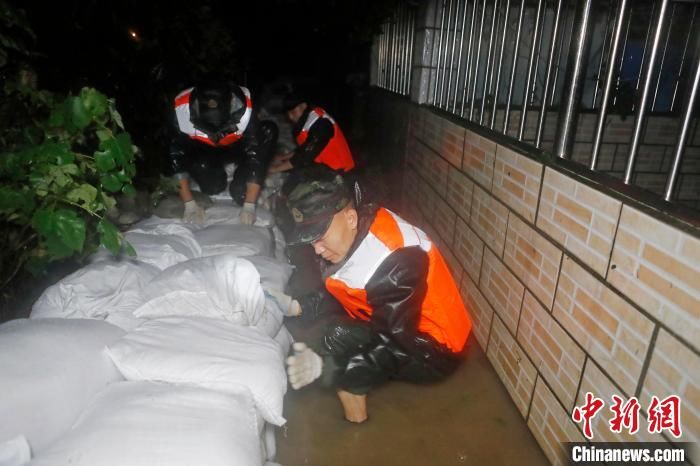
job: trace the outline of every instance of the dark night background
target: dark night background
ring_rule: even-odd
[[[91,86],[115,98],[128,130],[151,162],[163,151],[164,129],[173,96],[204,72],[217,72],[251,88],[255,106],[273,103],[270,92],[283,93],[282,83],[293,83],[298,91],[328,109],[344,127],[352,124],[354,100],[366,89],[371,38],[395,4],[395,0],[323,1],[299,0],[278,0],[239,2],[213,0],[180,4],[164,1],[123,1],[79,0],[55,2],[34,1],[12,3],[26,12],[28,23],[37,36],[33,46],[37,53],[29,65],[37,71],[39,87],[62,92],[77,91],[84,86]],[[350,76],[358,77],[360,85],[354,87],[349,84]],[[144,169],[155,171],[157,163],[150,163]]]

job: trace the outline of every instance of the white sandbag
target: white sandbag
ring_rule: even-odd
[[[142,293],[145,286],[159,271],[156,267],[136,261],[128,260],[101,260],[85,266],[46,289],[34,304],[31,313],[31,318],[45,318],[49,317],[105,319],[112,313],[130,313],[144,301]]]
[[[198,317],[171,317],[152,320],[146,322],[109,347],[108,352],[119,369],[128,380],[141,381],[161,381],[198,386],[229,393],[237,393],[244,387],[250,391],[262,416],[268,421],[276,425],[282,425],[285,421],[282,415],[282,400],[287,386],[284,359],[276,342],[256,329],[242,326],[224,320]]]
[[[125,233],[125,239],[130,243],[137,253],[136,260],[153,265],[162,270],[183,261],[201,256],[201,248],[195,239],[192,230],[180,222],[171,220],[167,222],[141,222]]]
[[[260,437],[254,406],[249,395],[243,391],[233,395],[192,387],[143,382],[120,382],[112,385],[98,395],[68,434],[47,450],[36,456],[31,466],[251,466],[260,466],[264,461],[261,456]]]
[[[280,291],[284,291],[295,267],[285,262],[270,257],[258,256],[245,257],[249,261],[254,265],[260,276],[261,285],[266,288],[272,288]]]
[[[231,225],[222,224],[218,225],[212,225],[196,231],[194,235],[202,250],[202,256],[208,256],[229,253],[239,257],[256,256],[254,255],[271,256],[273,253],[273,238],[270,230],[263,227],[248,225]]]
[[[153,278],[144,292],[145,302],[133,312],[136,318],[153,318],[165,316],[198,316],[223,318],[244,325],[255,325],[260,320],[265,308],[264,295],[261,287],[259,274],[251,262],[228,254],[201,258],[187,261],[169,268]]]
[[[0,443],[0,466],[21,466],[29,462],[31,458],[31,452],[30,447],[26,439],[22,434],[10,440]]]
[[[294,342],[294,338],[285,326],[282,326],[279,330],[277,334],[273,339],[279,346],[282,352],[284,359],[289,354],[291,347]]]
[[[258,322],[253,326],[271,338],[274,338],[278,333],[283,323],[284,315],[276,300],[271,297],[267,296],[265,298],[265,311]]]
[[[212,195],[213,205],[206,210],[206,217],[205,226],[220,224],[240,224],[239,216],[241,208],[230,200],[230,196],[223,198]],[[256,217],[255,226],[268,227],[274,225],[273,214],[262,206],[257,206],[256,211]]]
[[[73,423],[92,396],[113,381],[124,380],[104,350],[105,346],[115,342],[125,334],[121,329],[102,321],[77,319],[39,319],[35,320],[19,319],[0,325],[0,426],[0,444],[19,435],[24,435],[34,452],[40,451],[51,443]]]

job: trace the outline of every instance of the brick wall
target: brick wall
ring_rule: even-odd
[[[647,120],[635,165],[634,184],[663,196],[667,177],[671,165],[680,122],[678,117],[650,115]],[[623,177],[633,132],[634,116],[628,116],[624,118],[619,115],[608,115],[596,169],[619,178]],[[700,209],[700,132],[697,121],[690,125],[694,130],[686,148],[677,184],[677,202]],[[571,157],[576,162],[586,166],[590,164],[593,143],[597,120],[597,114],[583,112],[579,117],[574,135],[575,140]],[[556,134],[558,113],[550,110],[546,116],[541,142],[541,149],[552,151]],[[539,117],[539,109],[529,110],[522,140],[534,145]],[[517,137],[520,121],[520,110],[515,110],[510,113],[507,135]],[[501,129],[503,125],[504,110],[498,110],[495,128]]]
[[[690,227],[681,229],[648,213],[640,205],[548,161],[539,160],[467,128],[427,108],[406,102],[398,110],[407,115],[405,166],[402,215],[425,230],[442,249],[474,320],[474,335],[552,464],[565,464],[561,442],[583,440],[580,426],[571,421],[571,410],[590,390],[610,404],[612,395],[637,396],[645,409],[651,396],[681,395],[683,402],[683,441],[700,441],[700,232]],[[603,413],[594,426],[595,440],[622,440],[625,436],[611,436],[606,423],[610,413]],[[665,435],[635,437],[668,442],[679,441]],[[379,96],[373,106],[382,106],[385,97]]]

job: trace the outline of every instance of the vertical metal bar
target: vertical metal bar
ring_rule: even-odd
[[[519,53],[519,47],[521,35],[523,18],[525,7],[525,0],[521,0],[518,23],[516,34],[516,38],[513,55],[510,79],[504,115],[503,134],[507,133],[508,129],[510,110],[515,79],[517,69],[517,65]]]
[[[573,29],[573,18],[572,21],[572,27],[568,28],[569,19],[573,16],[567,4],[565,7],[565,17],[564,22],[562,40],[557,46],[558,50],[557,54],[556,65],[554,69],[554,75],[552,87],[552,91],[550,101],[550,106],[554,105],[557,90],[557,86],[561,65],[562,67],[561,60],[563,54],[563,50],[568,49],[571,41],[571,34],[568,35],[568,42],[565,47],[563,39],[564,39],[566,31]]]
[[[490,128],[494,130],[496,118],[499,93],[500,84],[502,69],[505,47],[507,37],[509,13],[510,13],[510,0],[506,0],[506,5],[503,23],[503,33],[501,41],[501,45],[499,53],[498,64],[496,72],[496,78],[491,113]]]
[[[667,201],[671,201],[674,188],[681,165],[681,163],[691,125],[691,118],[698,92],[700,81],[700,57],[697,62],[695,72],[688,102],[683,118],[676,146],[675,145],[674,156],[671,169],[666,184],[664,198]]]
[[[382,54],[382,34],[380,33],[376,35],[377,53],[377,86],[382,88]]]
[[[486,57],[487,66],[485,71],[481,103],[480,107],[479,124],[482,125],[485,111],[486,99],[492,83],[491,73],[493,72],[491,64],[492,60],[493,42],[494,39],[499,0],[494,0],[493,4],[491,26],[490,30],[488,51]]]
[[[404,96],[407,92],[407,87],[408,77],[410,74],[410,69],[408,69],[408,57],[409,51],[408,36],[409,32],[408,27],[408,11],[407,7],[402,7],[402,36],[403,40],[402,57],[401,56],[403,73],[402,80],[401,92]]]
[[[438,30],[437,25],[439,13],[439,9],[437,3],[438,0],[435,0],[435,9],[433,21],[433,31],[431,43],[431,51],[429,67],[429,74],[427,90],[428,94],[427,99],[430,104],[430,90],[433,86],[433,81],[437,79],[437,63],[436,59]],[[433,78],[433,74],[432,69],[433,63],[435,63],[435,78]],[[434,100],[434,93],[433,95],[433,102]]]
[[[397,91],[397,87],[399,74],[399,63],[398,59],[399,51],[399,36],[398,31],[399,27],[398,20],[396,13],[394,13],[394,17],[391,23],[392,29],[392,43],[393,49],[391,55],[391,65],[392,73],[391,86],[391,90],[395,92]]]
[[[465,77],[460,115],[460,116],[464,118],[468,87],[471,83],[472,61],[472,49],[475,23],[476,19],[476,12],[478,5],[478,0],[474,0],[472,11],[470,26],[469,41],[467,56],[467,62],[466,66],[467,70]]]
[[[616,63],[617,61],[621,35],[624,24],[627,7],[627,0],[620,0],[617,20],[614,29],[607,64],[607,70],[606,77],[603,89],[603,95],[599,112],[597,119],[596,129],[592,151],[592,155],[590,163],[590,169],[595,171],[597,167],[599,151],[602,143],[603,133],[605,125],[612,87],[612,83],[615,78]]]
[[[518,140],[522,141],[526,122],[528,107],[528,101],[530,97],[532,76],[534,62],[535,57],[534,57],[537,47],[537,37],[541,18],[542,6],[543,0],[538,0],[538,5],[535,19],[535,23],[532,38],[532,42],[525,87],[523,98],[522,112],[520,118],[520,124],[518,134]]]
[[[448,57],[450,47],[449,43],[451,38],[454,45],[454,33],[451,33],[450,31],[452,20],[452,16],[453,0],[449,0],[449,4],[447,16],[447,26],[445,32],[446,36],[445,45],[445,49],[443,65],[442,76],[440,82],[440,94],[439,107],[442,108],[444,102],[443,101],[444,91],[446,82]]]
[[[540,148],[547,109],[547,101],[554,62],[555,49],[557,41],[562,5],[562,0],[558,0],[557,3],[550,42],[550,46],[548,56],[548,62],[546,72],[545,81],[538,123],[536,138],[536,147]]]
[[[659,90],[659,87],[661,83],[661,78],[663,73],[663,69],[668,48],[669,41],[671,36],[676,8],[675,2],[672,6],[670,18],[662,55],[661,61],[659,67],[659,71],[657,81],[655,87],[654,96],[652,100],[651,111],[652,112],[654,111]]]
[[[652,30],[653,26],[652,18],[654,17],[654,13],[656,10],[656,2],[652,5],[652,9],[649,18],[650,18],[645,39],[640,67],[635,89],[638,90],[641,82],[641,79],[646,62],[647,58],[648,45]]]
[[[659,43],[669,0],[661,0],[661,5],[658,16],[656,28],[653,39],[652,48],[642,86],[642,94],[637,111],[630,151],[628,157],[624,180],[625,184],[630,184],[632,179],[634,165],[639,148],[641,138],[641,134],[645,119],[647,103],[649,96],[649,90],[656,61]]]
[[[610,10],[608,13],[606,21],[605,34],[603,37],[603,43],[600,56],[596,77],[596,81],[591,109],[595,109],[600,86],[602,69],[608,42],[608,38],[610,34],[610,26],[613,21],[611,19],[614,14],[615,9],[610,4]]]
[[[407,65],[408,43],[407,11],[405,5],[401,9],[401,20],[402,42],[401,57],[402,69],[402,73],[400,91],[402,95],[406,93],[406,85],[409,72]]]
[[[461,35],[460,40],[459,55],[458,64],[456,72],[455,92],[453,102],[452,109],[452,113],[456,113],[456,109],[457,99],[459,88],[460,77],[462,60],[463,56],[464,35],[466,28],[466,21],[468,5],[468,0],[464,0],[464,6],[461,25],[462,25]],[[465,75],[465,81],[466,79],[466,73]]]
[[[631,24],[634,12],[634,7],[630,6],[629,14],[629,18],[626,25],[625,34],[624,44],[618,71],[618,76],[616,82],[616,88],[619,88],[622,80],[622,72],[626,55],[630,29],[631,29]],[[613,100],[613,106],[617,101],[617,94],[615,94]]]
[[[408,68],[409,72],[408,79],[407,92],[410,94],[411,85],[412,81],[412,67],[414,51],[415,31],[415,12],[412,8],[409,12],[409,47]]]
[[[387,24],[387,89],[391,91],[392,90],[393,66],[393,42],[392,25],[392,21],[390,18]]]
[[[472,90],[471,98],[469,119],[473,120],[474,111],[477,85],[479,74],[479,64],[481,52],[481,39],[483,35],[483,31],[485,18],[485,14],[487,7],[486,0],[483,1],[480,23],[477,45],[477,52],[475,62]]]
[[[547,0],[545,0],[544,4],[544,8],[542,16],[542,21],[537,40],[538,45],[537,50],[535,57],[535,64],[533,74],[532,88],[531,92],[530,105],[534,104],[535,97],[537,84],[537,80],[539,71],[539,66],[541,55],[542,42],[542,37],[544,33],[544,29],[547,12]]]
[[[400,94],[403,92],[403,80],[404,70],[403,57],[406,46],[405,40],[403,34],[403,7],[399,6],[396,11],[396,34],[397,38],[396,41],[398,45],[396,49],[396,92]]]
[[[381,64],[380,69],[380,73],[379,83],[380,87],[385,88],[385,62],[384,58],[385,46],[385,26],[386,25],[382,24],[381,33],[379,37],[380,45],[379,59]]]
[[[452,83],[454,71],[454,64],[455,52],[457,40],[457,24],[459,15],[460,5],[460,1],[458,0],[457,5],[455,9],[455,18],[453,36],[452,48],[451,53],[451,58],[452,56],[447,86],[447,95],[445,107],[446,110],[449,110],[450,104],[450,97],[452,89]],[[464,21],[461,25],[462,35],[464,30]],[[461,54],[458,61],[461,62]],[[456,84],[455,86],[455,95],[456,93]]]
[[[432,104],[435,105],[437,104],[437,92],[439,84],[439,69],[442,52],[442,44],[444,32],[445,6],[447,0],[443,0],[442,5],[442,11],[440,27],[440,36],[438,44],[438,54],[436,64],[436,71],[435,69],[436,76],[433,91],[433,99]]]
[[[386,35],[385,42],[385,89],[390,90],[390,29],[390,23],[388,20],[385,26]]]
[[[570,152],[574,140],[573,135],[578,114],[578,107],[582,90],[582,78],[584,73],[585,61],[587,57],[588,35],[590,27],[590,13],[593,0],[582,0],[579,4],[579,10],[575,16],[570,55],[573,55],[573,62],[567,66],[567,79],[564,83],[564,88],[569,90],[563,107],[559,113],[559,124],[555,149],[555,155],[561,158],[566,158]]]
[[[675,103],[677,91],[682,74],[685,63],[686,57],[691,35],[694,31],[693,27],[695,20],[697,7],[697,3],[693,7],[691,19],[689,26],[688,32],[684,46],[681,60],[675,82],[670,111],[673,112],[675,108]]]

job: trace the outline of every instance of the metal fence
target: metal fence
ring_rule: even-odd
[[[667,201],[672,198],[685,148],[696,117],[700,65],[699,0],[433,0],[432,17],[426,18],[427,28],[433,30],[430,64],[432,72],[428,86],[428,103],[478,124],[542,148],[545,125],[556,125],[556,132],[550,147],[558,157],[570,158],[579,114],[585,113],[597,115],[587,167],[596,170],[610,115],[628,115],[634,118],[623,177],[625,183],[632,185],[635,163],[650,114],[672,116],[677,122],[673,155],[663,195]]]
[[[375,38],[377,49],[377,86],[404,95],[408,95],[410,91],[411,79],[411,69],[413,56],[415,29],[415,10],[405,5],[400,5],[391,18],[382,24],[381,33]]]

